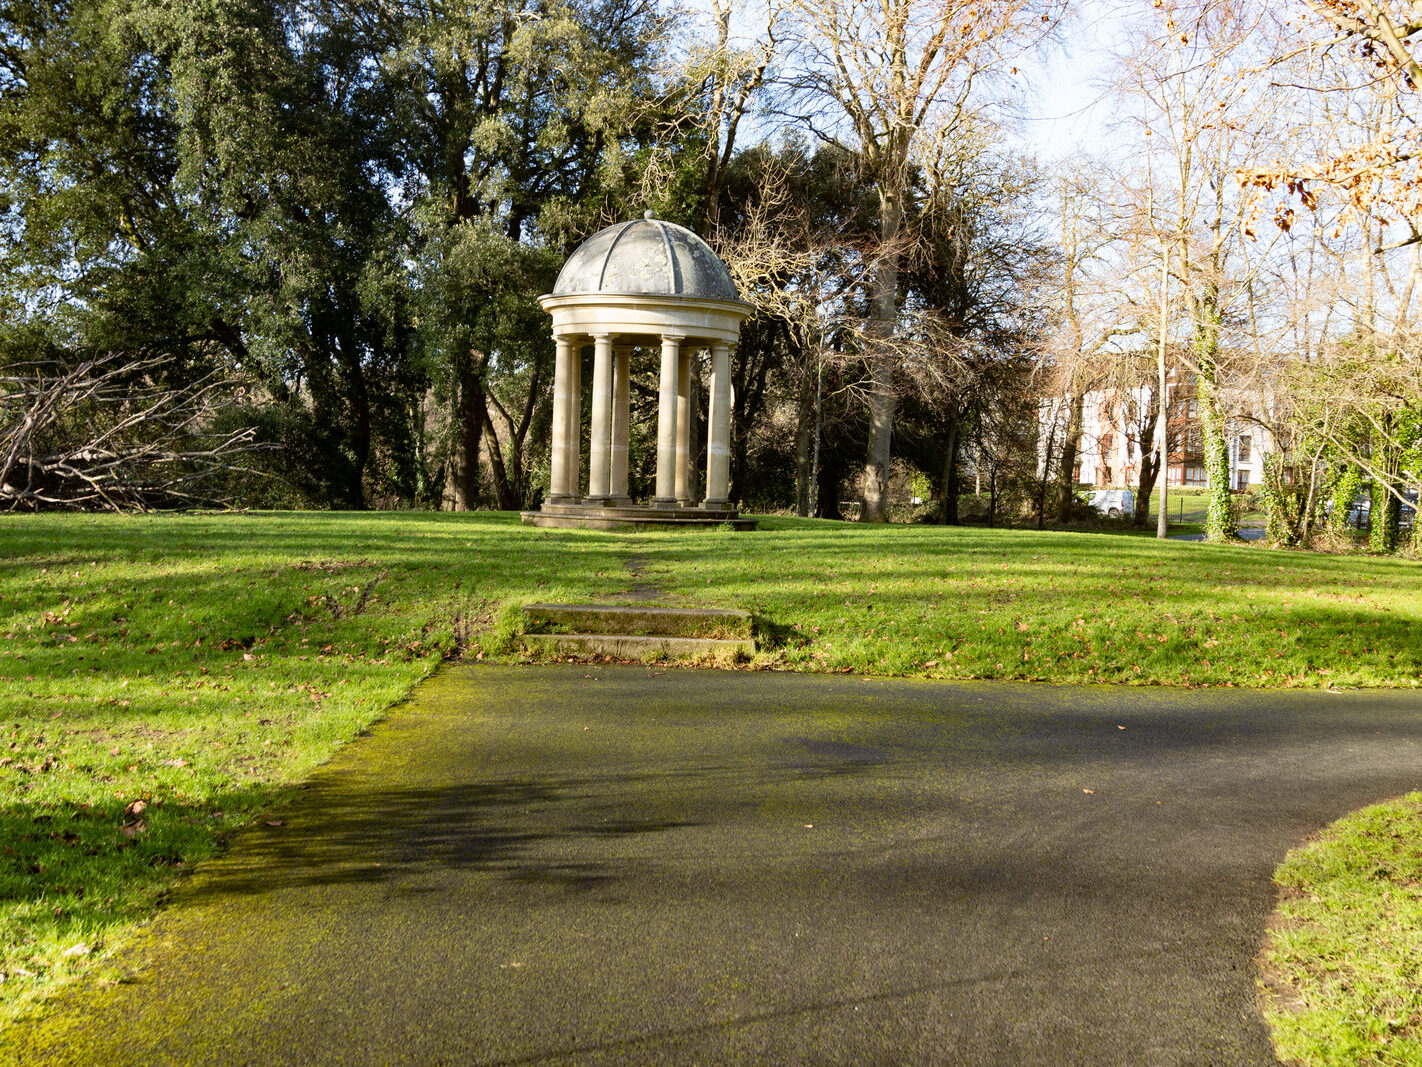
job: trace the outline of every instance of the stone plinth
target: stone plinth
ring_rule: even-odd
[[[611,505],[555,504],[545,503],[540,510],[520,513],[524,523],[545,528],[578,528],[614,530],[711,528],[728,525],[738,531],[753,531],[758,524],[755,519],[741,517],[736,509],[708,507],[664,507],[633,505]]]

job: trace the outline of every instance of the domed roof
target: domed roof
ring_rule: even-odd
[[[606,227],[588,239],[565,262],[553,290],[553,296],[602,293],[668,295],[739,302],[738,292],[724,264],[701,238],[684,227],[653,218],[649,210],[643,218]]]

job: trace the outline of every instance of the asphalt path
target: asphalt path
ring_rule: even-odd
[[[1256,958],[1273,900],[1270,873],[1292,845],[1352,808],[1422,786],[1422,694],[1205,691],[939,683],[778,674],[469,665],[446,670],[317,775],[278,820],[241,836],[227,855],[198,871],[117,964],[128,981],[84,986],[62,997],[49,1018],[11,1029],[0,1050],[19,1062],[117,1065],[183,1063],[716,1064],[720,1063],[1239,1064],[1275,1062],[1256,1005]]]

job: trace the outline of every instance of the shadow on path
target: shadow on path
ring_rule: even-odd
[[[130,981],[64,996],[48,1019],[12,1029],[5,1050],[28,1062],[431,1063],[891,1062],[1156,1064],[1273,1062],[1255,1007],[1255,957],[1272,900],[1270,873],[1289,846],[1350,808],[1418,786],[1422,701],[1416,694],[1242,693],[976,685],[634,668],[468,666],[447,670],[314,778],[280,821],[248,834],[185,885],[162,917],[121,960]]]

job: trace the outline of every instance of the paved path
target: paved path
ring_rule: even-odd
[[[1237,1064],[1273,1062],[1255,1007],[1255,957],[1271,902],[1270,872],[1290,846],[1348,809],[1422,785],[1422,695],[1080,689],[616,668],[475,666],[448,670],[318,776],[279,827],[262,827],[193,878],[126,959],[133,981],[67,996],[49,1022],[12,1031],[3,1054],[31,1063],[632,1063]]]
[[[1265,529],[1261,527],[1241,527],[1236,531],[1240,541],[1249,542],[1262,541],[1266,535]],[[1169,539],[1188,542],[1205,542],[1205,536],[1202,532],[1194,534],[1186,534],[1170,535]]]

